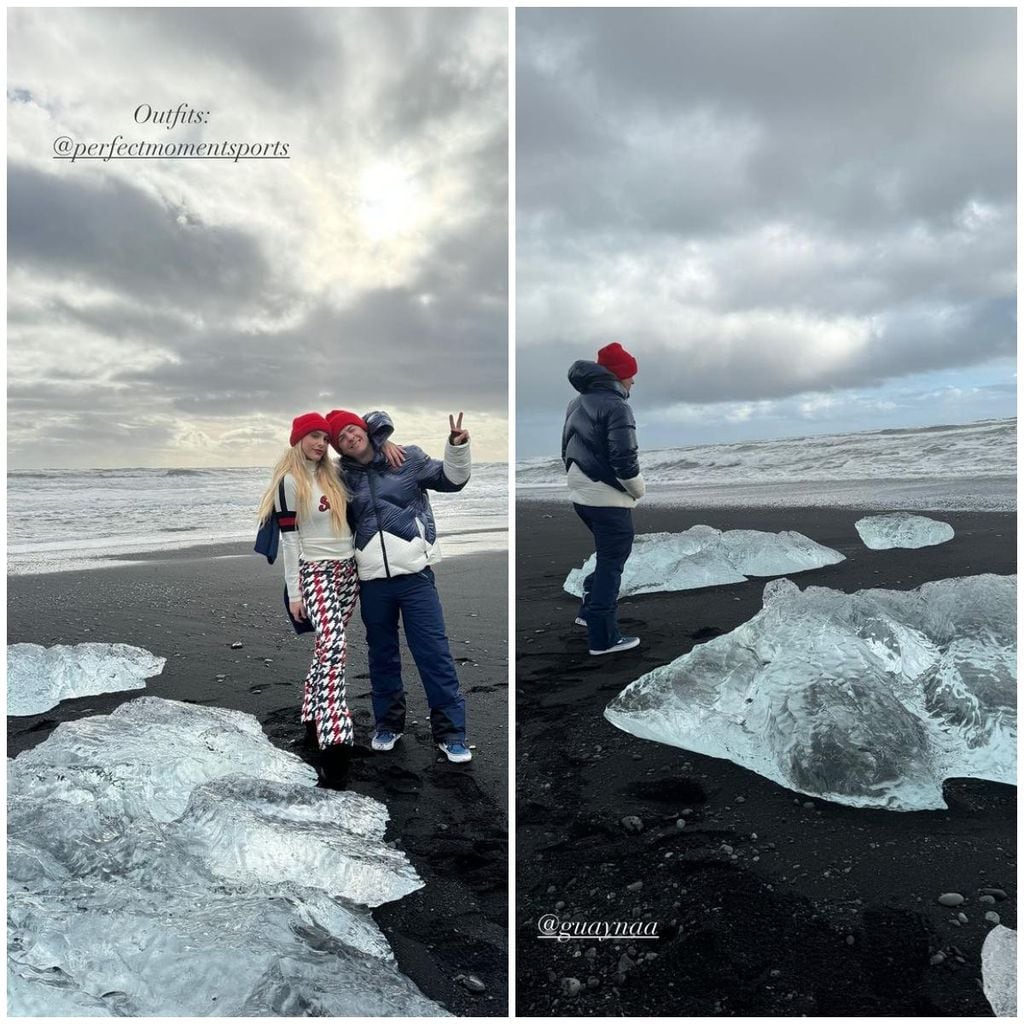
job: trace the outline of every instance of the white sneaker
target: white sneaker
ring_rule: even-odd
[[[574,621],[574,624],[578,626],[587,627],[588,625],[587,621],[583,617],[577,616]]]
[[[376,731],[371,740],[371,746],[373,750],[383,752],[392,750],[398,740],[402,736],[401,732],[397,734],[388,730],[383,729]]]
[[[635,636],[622,636],[616,643],[607,649],[599,650],[589,650],[590,655],[597,656],[628,650],[637,647],[640,642],[640,638]]]
[[[439,749],[445,754],[449,762],[456,763],[464,763],[472,760],[472,753],[468,746],[464,741],[458,740],[442,741],[438,745]]]

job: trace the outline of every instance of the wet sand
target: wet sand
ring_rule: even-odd
[[[617,730],[601,716],[605,705],[633,679],[752,618],[759,611],[765,579],[686,592],[641,595],[620,602],[621,629],[643,638],[639,649],[603,658],[588,657],[585,631],[572,624],[578,602],[560,588],[568,571],[591,553],[590,537],[567,503],[517,503],[516,729],[517,733],[517,1012],[522,1015],[992,1015],[980,988],[980,950],[991,910],[1016,929],[1016,788],[972,780],[950,780],[944,788],[949,810],[908,813],[855,809],[793,793],[733,763],[642,740]],[[873,587],[911,589],[931,579],[1016,571],[1014,513],[934,513],[957,530],[953,541],[927,549],[870,552],[852,526],[865,513],[851,509],[678,509],[640,505],[635,512],[636,532],[681,531],[700,523],[723,529],[795,530],[847,555],[841,564],[790,576],[801,588],[814,584],[850,592]],[[558,942],[538,938],[538,919],[547,914],[573,922],[648,922],[659,934],[655,940]],[[967,923],[936,902],[940,893],[962,892]],[[985,886],[1006,892],[990,906],[978,900]],[[621,820],[630,815],[642,819],[642,832],[627,831]]]
[[[469,742],[476,745],[471,765],[450,765],[431,742],[425,698],[411,658],[404,652],[410,727],[392,753],[375,755],[368,747],[372,727],[365,641],[357,610],[349,629],[348,700],[354,717],[357,747],[350,788],[384,802],[392,818],[387,835],[410,858],[426,887],[373,913],[395,952],[399,967],[428,995],[458,1015],[503,1016],[507,1014],[507,770],[507,555],[502,551],[451,557],[435,567],[452,649],[467,702]],[[144,694],[249,712],[259,720],[272,742],[312,762],[316,755],[306,750],[299,720],[302,681],[311,656],[311,635],[296,637],[283,613],[281,564],[270,566],[246,545],[215,546],[136,557],[132,566],[8,578],[8,643],[71,644],[86,642],[120,642],[137,645],[168,659],[162,674],[148,681],[146,689],[70,700],[43,714],[7,719],[9,757],[42,742],[59,722],[109,712],[123,702]],[[453,979],[460,974],[475,974],[487,988],[474,994]]]

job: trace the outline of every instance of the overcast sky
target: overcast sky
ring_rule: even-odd
[[[507,459],[507,13],[503,10],[227,9],[21,9],[8,12],[8,435],[10,467],[257,465],[273,461],[287,441],[291,417],[310,410],[387,408],[398,422],[397,437],[440,452],[450,411],[464,410],[478,460]],[[144,160],[69,162],[52,159],[55,137],[102,143],[121,133],[127,141],[287,142],[288,161]],[[158,112],[184,104],[209,113],[208,124],[176,127],[134,123],[133,112],[143,102]]]
[[[804,9],[519,10],[517,16],[517,457],[557,454],[564,407],[574,393],[565,378],[570,363],[617,339],[638,357],[639,371],[632,397],[642,448],[973,420],[1015,414],[1015,11],[1011,9]]]

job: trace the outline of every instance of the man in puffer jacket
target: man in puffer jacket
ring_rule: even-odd
[[[584,596],[576,622],[587,627],[590,654],[596,656],[630,649],[639,645],[639,637],[620,635],[616,619],[617,598],[623,569],[632,548],[634,533],[631,509],[646,491],[638,460],[635,421],[627,400],[638,368],[636,359],[616,341],[599,350],[597,362],[577,360],[568,371],[569,382],[581,394],[568,405],[562,440],[562,456],[574,509],[593,534],[596,550],[596,569],[584,580]]]
[[[333,410],[327,417],[332,443],[341,456],[341,471],[349,493],[348,519],[352,529],[360,587],[361,614],[366,629],[375,731],[371,744],[376,751],[391,750],[404,731],[406,712],[398,634],[399,615],[427,696],[433,737],[450,761],[460,763],[473,757],[466,743],[465,704],[446,635],[442,609],[430,566],[441,558],[427,489],[454,493],[464,487],[470,476],[469,432],[450,416],[451,429],[443,461],[429,458],[420,448],[406,445],[403,465],[393,469],[378,449],[394,430],[388,416],[378,411],[362,417],[344,410]]]

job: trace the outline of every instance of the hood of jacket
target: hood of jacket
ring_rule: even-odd
[[[446,461],[432,459],[416,445],[405,445],[405,459],[400,467],[392,469],[378,447],[392,434],[391,420],[384,413],[371,413],[364,416],[375,451],[371,462],[363,464],[347,456],[342,457],[340,468],[348,493],[347,516],[352,531],[357,566],[361,581],[418,572],[441,559],[435,520],[427,490],[454,492],[462,489],[469,477],[468,454],[464,473],[457,484],[446,475]]]
[[[576,360],[569,369],[568,378],[574,389],[582,394],[587,394],[599,391],[610,391],[628,400],[628,391],[619,379],[611,370],[595,362],[586,360]]]
[[[562,458],[567,471],[574,464],[592,481],[604,483],[616,491],[628,493],[620,481],[634,478],[640,473],[634,419],[626,388],[610,370],[591,361],[577,361],[569,371],[569,380],[580,393],[569,403],[562,435]]]

